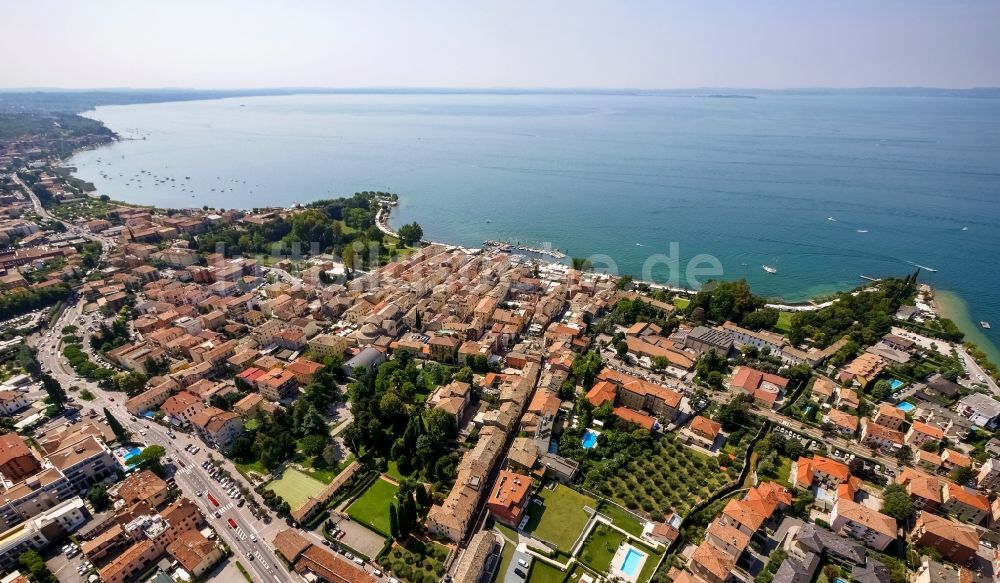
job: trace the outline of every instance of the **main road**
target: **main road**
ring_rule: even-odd
[[[90,391],[94,396],[93,400],[82,403],[85,408],[92,408],[101,416],[106,407],[138,441],[163,446],[175,467],[175,480],[182,493],[197,504],[219,535],[249,571],[255,581],[271,581],[282,583],[301,580],[286,571],[268,543],[284,526],[278,519],[266,524],[252,515],[248,505],[237,507],[238,500],[229,497],[217,483],[213,482],[201,465],[206,461],[211,450],[196,437],[174,432],[174,439],[167,435],[168,429],[152,421],[134,418],[125,410],[123,394],[106,391],[96,384],[80,377],[73,371],[61,353],[58,331],[65,325],[75,324],[86,335],[85,327],[79,321],[81,310],[78,302],[68,305],[47,334],[28,337],[28,344],[39,348],[38,358],[42,368],[50,374],[64,387],[76,386]],[[214,464],[226,468],[235,480],[240,480],[252,490],[229,460],[217,454]],[[188,445],[197,445],[201,450],[194,455],[184,449]],[[220,503],[216,507],[206,496],[210,493]],[[240,529],[234,529],[227,523],[231,517]],[[215,518],[215,511],[220,511],[221,518]],[[80,400],[77,392],[73,397]]]

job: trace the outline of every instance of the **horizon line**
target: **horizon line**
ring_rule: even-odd
[[[187,91],[196,92],[242,92],[275,91],[379,92],[392,91],[437,92],[447,91],[452,92],[593,92],[626,93],[643,92],[658,93],[704,91],[742,91],[765,92],[814,91],[959,91],[963,92],[980,91],[1000,91],[1000,85],[988,85],[964,87],[945,87],[921,85],[803,86],[770,87],[706,86],[678,87],[674,88],[569,86],[561,87],[529,86],[495,86],[473,87],[451,86],[407,86],[385,85],[361,86],[293,86],[223,87],[204,88],[175,86],[138,87],[60,87],[56,86],[0,87],[0,93],[45,92],[59,92],[70,93],[93,92]]]

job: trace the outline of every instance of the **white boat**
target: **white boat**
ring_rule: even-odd
[[[982,328],[987,330],[991,329],[991,324],[987,321],[981,321],[980,324]]]
[[[857,232],[860,233],[867,233],[870,232],[866,229],[858,229]]]
[[[775,274],[779,271],[776,267],[769,265],[764,264],[766,265],[762,265],[763,270],[770,274]]]
[[[830,216],[831,217],[827,217],[827,220],[832,222],[836,222],[836,219],[834,217]]]

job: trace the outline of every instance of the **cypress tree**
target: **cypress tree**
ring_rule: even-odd
[[[410,531],[410,525],[412,521],[408,513],[408,509],[405,503],[405,499],[399,501],[400,503],[396,510],[397,518],[398,539],[396,540],[402,539],[409,535]]]
[[[123,444],[128,441],[130,434],[111,413],[105,406],[104,411],[106,421],[120,443]]]
[[[390,503],[389,508],[389,521],[391,537],[396,540],[400,540],[401,539],[396,507],[395,504]]]
[[[418,518],[415,503],[411,492],[407,492],[404,496],[401,505],[406,508],[407,522],[404,533],[409,534],[415,530]]]
[[[428,492],[424,484],[420,483],[421,484],[417,484],[415,491],[416,499],[417,504],[421,507],[422,510],[427,510],[430,506],[430,497]]]

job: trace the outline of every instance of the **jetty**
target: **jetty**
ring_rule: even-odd
[[[562,259],[566,258],[566,254],[556,249],[552,249],[532,247],[515,242],[504,241],[500,240],[488,240],[483,243],[484,247],[495,249],[508,252],[515,251],[523,251],[551,257],[557,259]]]

